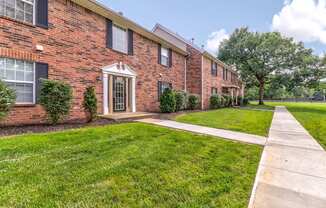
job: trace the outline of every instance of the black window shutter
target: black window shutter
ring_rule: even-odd
[[[214,62],[212,60],[211,63],[211,74],[214,75],[214,67],[213,69],[214,65],[213,67]]]
[[[48,79],[48,64],[44,63],[35,63],[35,85],[36,83],[35,88],[36,92],[35,92],[36,101],[37,103],[40,95],[40,91],[42,82],[42,79]]]
[[[106,23],[107,27],[106,30],[107,28],[106,35],[106,47],[112,49],[113,45],[113,24],[111,20],[110,19],[106,19]]]
[[[128,29],[128,55],[133,55],[134,51],[133,50],[133,31],[130,29]]]
[[[169,49],[169,66],[171,69],[173,61],[172,58],[172,52],[173,54],[172,49]]]
[[[35,13],[36,15],[35,22],[36,20],[35,24],[40,27],[48,29],[48,0],[36,0],[36,9]]]
[[[162,82],[160,81],[158,81],[158,101],[160,101],[160,99],[162,92],[161,93],[162,86]]]
[[[161,64],[161,44],[158,44],[158,64]]]

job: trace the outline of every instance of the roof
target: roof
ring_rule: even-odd
[[[231,70],[232,71],[236,72],[232,67],[226,64],[217,58],[212,54],[208,51],[204,49],[203,48],[198,46],[191,41],[188,40],[184,38],[177,33],[172,31],[166,27],[158,23],[154,26],[154,27],[152,31],[154,32],[159,28],[167,33],[171,35],[188,45],[189,45],[197,50],[203,55],[208,58],[217,62],[221,64],[225,67]]]
[[[179,53],[186,56],[188,53],[182,49],[167,41],[150,31],[138,24],[115,11],[109,8],[95,0],[70,0],[73,2],[96,13],[117,23],[118,24],[124,25],[135,32],[151,40],[161,44],[165,46],[166,47],[170,48]]]

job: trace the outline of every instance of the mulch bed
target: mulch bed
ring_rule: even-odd
[[[55,125],[43,124],[34,125],[14,126],[8,126],[0,127],[0,137],[16,135],[20,135],[30,133],[39,133],[52,132],[65,130],[83,128],[83,127],[100,126],[116,123],[115,121],[106,119],[98,119],[90,123],[68,123]]]

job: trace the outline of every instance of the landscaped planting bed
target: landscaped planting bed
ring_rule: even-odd
[[[93,127],[54,133],[27,135],[0,139],[0,207],[240,207],[247,207],[250,195],[262,149],[258,146],[238,143],[216,138],[167,129],[155,126],[137,123],[129,123],[98,127]]]

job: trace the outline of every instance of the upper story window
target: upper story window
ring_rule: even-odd
[[[224,68],[223,71],[223,80],[228,80],[228,69]]]
[[[169,64],[169,50],[167,48],[161,47],[161,64],[165,66],[168,66]]]
[[[128,51],[128,35],[127,30],[123,28],[116,25],[113,25],[112,29],[113,37],[113,49],[118,51],[120,52],[127,53]]]
[[[213,62],[212,61],[211,69],[211,73],[213,76],[217,76],[217,63]]]
[[[16,91],[16,103],[21,104],[31,104],[35,103],[35,99],[34,90],[35,86],[34,71],[35,71],[34,67],[34,63],[30,62],[12,59],[6,58],[0,58],[0,79],[6,83],[9,87]]]
[[[17,20],[20,21],[32,24],[34,23],[34,0],[0,0],[0,16],[6,16]]]

